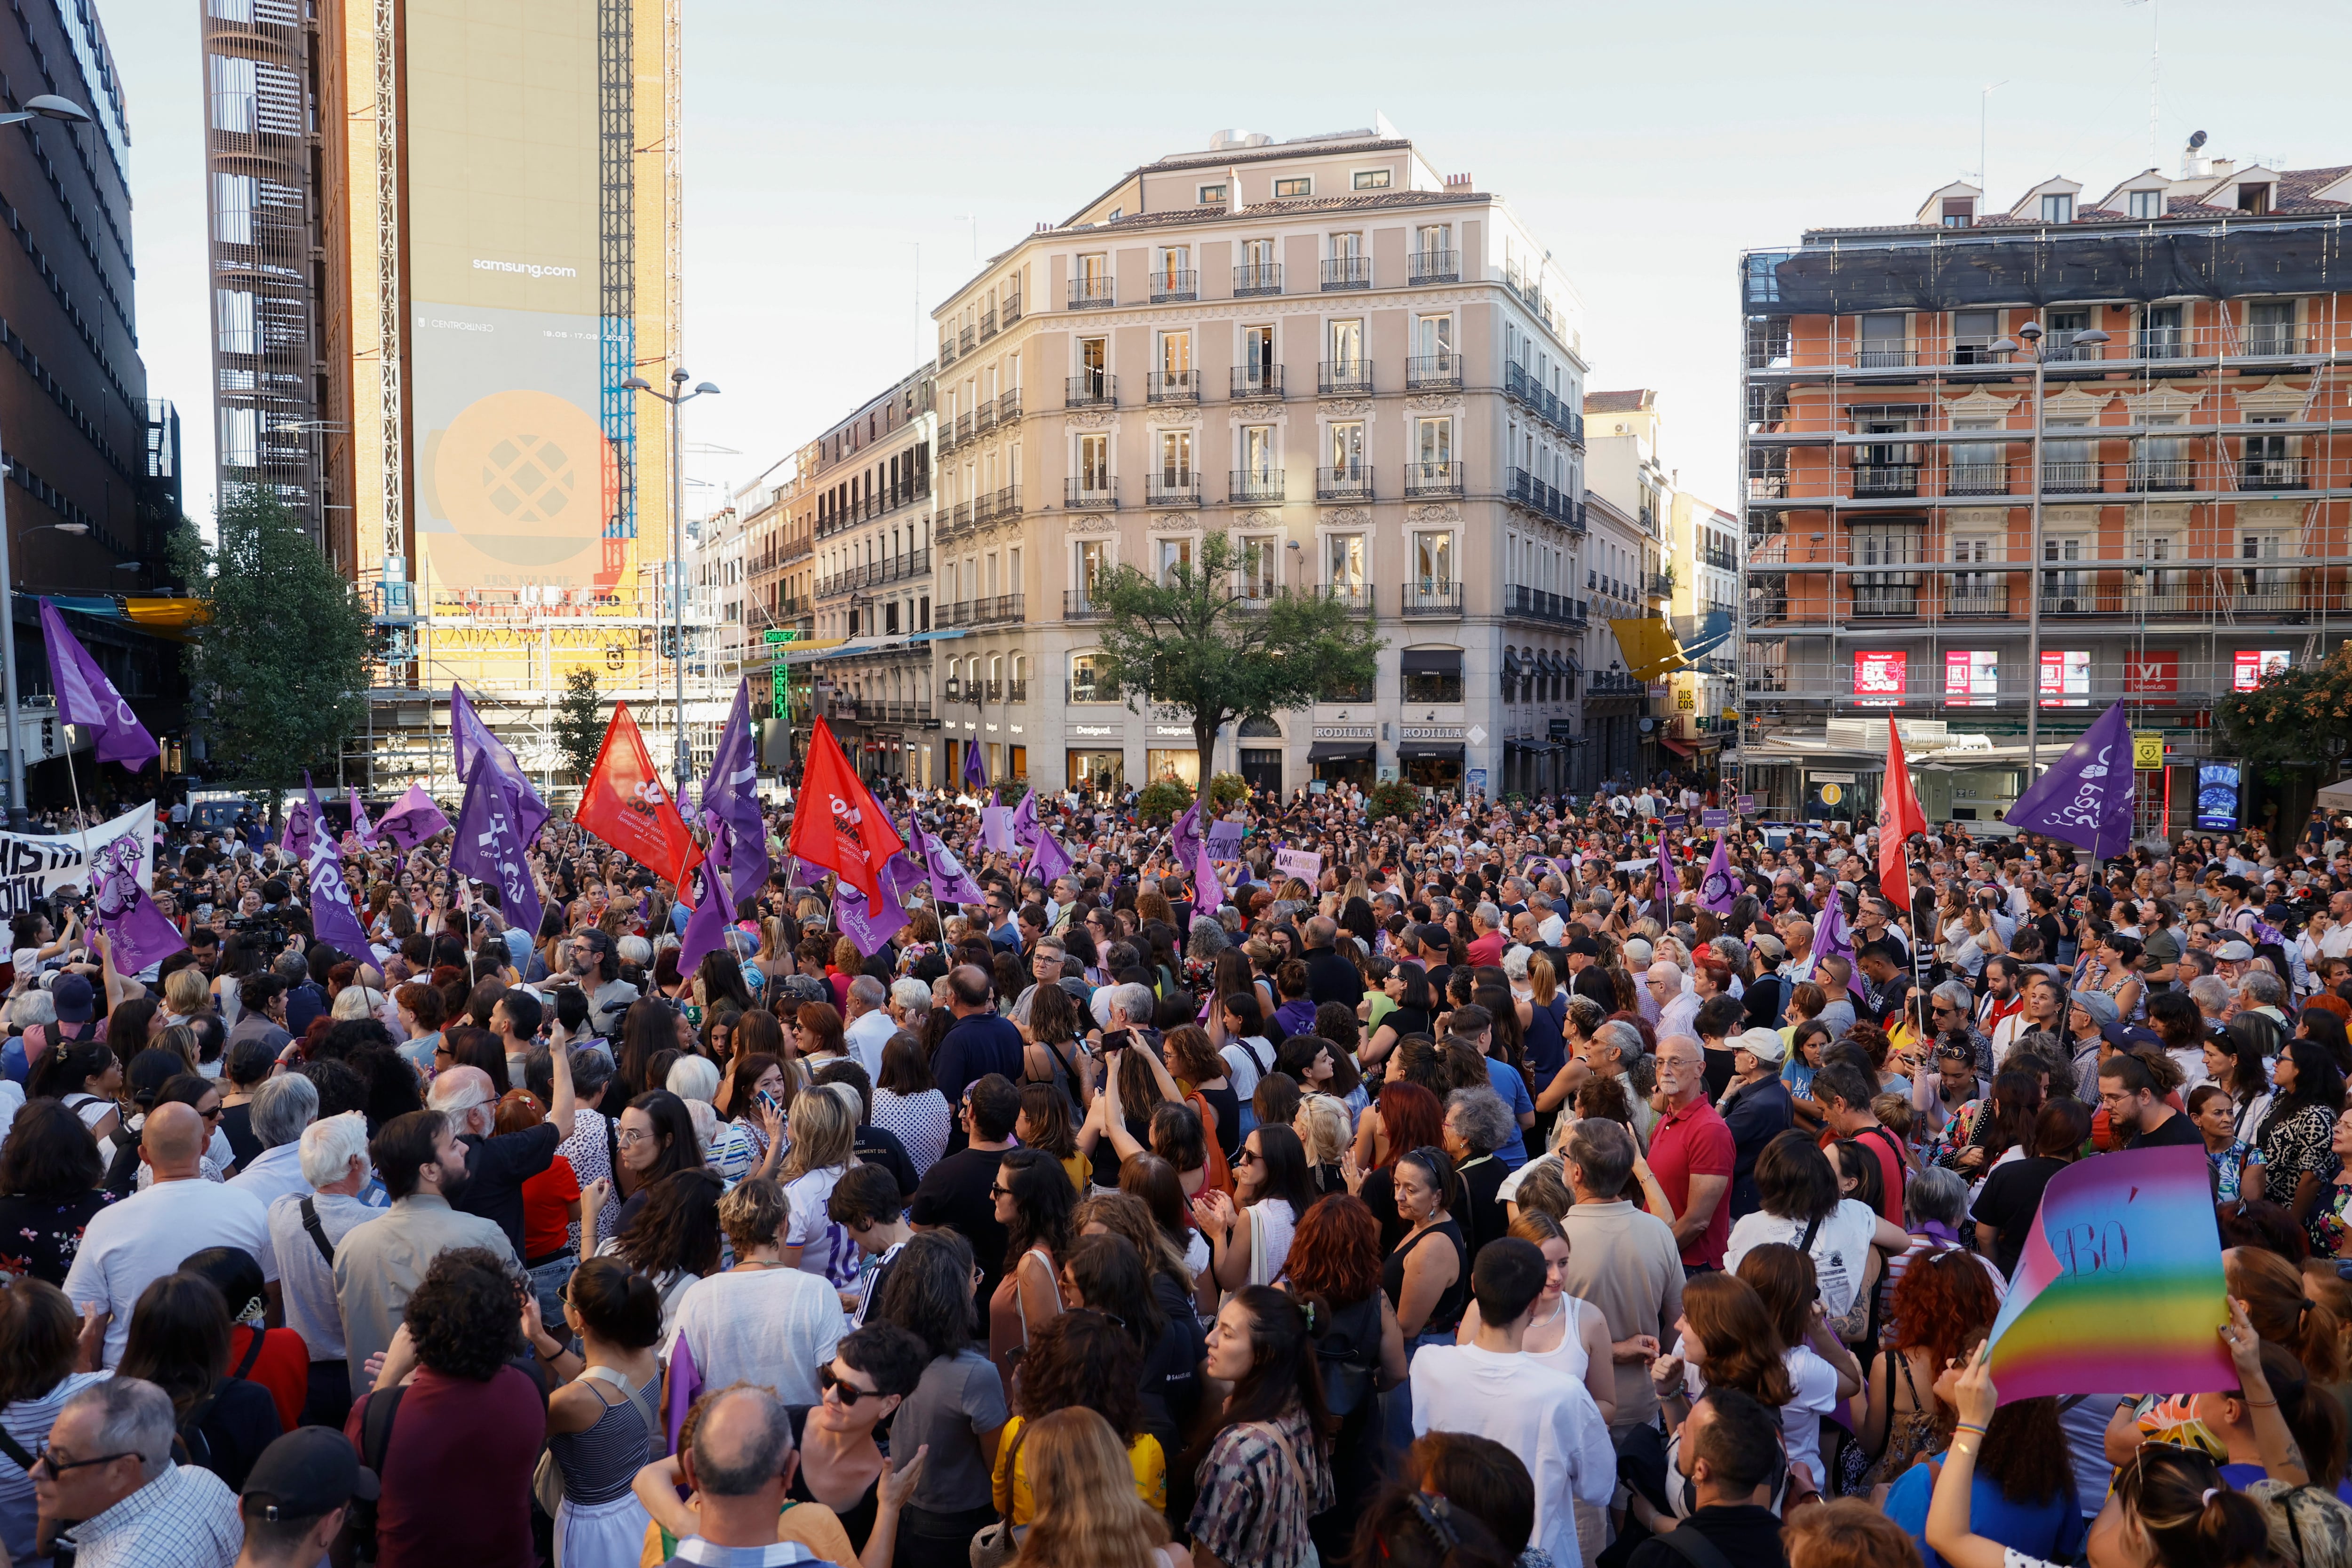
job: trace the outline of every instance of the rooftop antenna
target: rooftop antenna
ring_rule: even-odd
[[[1977,171],[1977,181],[1981,195],[1990,200],[1990,183],[1987,174],[1987,130],[1989,122],[1989,100],[1991,93],[2009,84],[2009,79],[1984,86],[1980,91],[1979,163]]]
[[[973,262],[976,268],[979,259],[977,238],[976,215],[958,215],[970,222],[971,227]]]
[[[2150,11],[2151,27],[2149,120],[2151,167],[2158,166],[2162,157],[2159,138],[2160,26],[2160,0],[2124,0],[2127,6],[2147,4]]]

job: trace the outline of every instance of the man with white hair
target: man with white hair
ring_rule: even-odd
[[[869,1079],[879,1078],[883,1047],[898,1027],[885,1005],[887,995],[882,981],[871,975],[861,974],[852,981],[847,990],[845,1042],[851,1056],[867,1073]]]
[[[1490,966],[1499,964],[1506,941],[1502,930],[1503,918],[1500,909],[1495,903],[1481,901],[1472,912],[1474,937],[1467,946],[1468,961],[1475,966]]]
[[[172,1461],[175,1420],[172,1400],[160,1387],[139,1378],[110,1378],[68,1399],[47,1434],[44,1459],[32,1468],[31,1479],[41,1519],[77,1521],[58,1540],[81,1568],[234,1568],[245,1536],[236,1495],[212,1471]]]
[[[1661,1041],[1670,1036],[1686,1035],[1696,1038],[1695,1021],[1700,1001],[1695,989],[1688,983],[1681,969],[1670,960],[1661,959],[1650,964],[1645,974],[1645,987],[1657,1008],[1656,1033]]]
[[[932,990],[929,983],[912,976],[903,976],[894,982],[889,988],[887,1001],[888,1013],[895,1026],[920,1036],[923,1026],[932,1006]]]
[[[551,1052],[552,1091],[547,1118],[537,1126],[494,1137],[498,1094],[489,1075],[477,1067],[455,1066],[444,1069],[432,1079],[427,1108],[444,1114],[466,1152],[467,1175],[462,1190],[450,1200],[457,1210],[493,1220],[506,1232],[516,1258],[525,1257],[522,1184],[550,1167],[560,1145],[575,1132],[576,1095],[569,1051]]]
[[[340,1430],[352,1396],[333,1270],[334,1247],[356,1226],[382,1214],[358,1196],[372,1178],[364,1116],[355,1110],[310,1122],[294,1145],[305,1190],[277,1197],[267,1215],[273,1249],[280,1262],[280,1283],[286,1325],[300,1334],[311,1358],[304,1422]]]
[[[250,1129],[264,1151],[247,1163],[227,1184],[249,1193],[267,1209],[283,1195],[307,1194],[311,1188],[300,1171],[299,1140],[318,1115],[320,1104],[317,1089],[309,1079],[296,1072],[265,1079],[256,1089],[250,1105]]]

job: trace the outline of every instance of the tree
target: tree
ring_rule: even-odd
[[[555,704],[554,728],[559,752],[572,773],[583,783],[594,770],[608,724],[598,698],[595,673],[583,667],[572,669],[566,675],[566,693]]]
[[[1122,564],[1094,585],[1105,612],[1096,682],[1124,698],[1131,711],[1139,699],[1188,713],[1199,759],[1199,790],[1204,797],[1213,784],[1213,748],[1218,729],[1234,721],[1264,718],[1313,702],[1322,691],[1370,685],[1381,641],[1338,598],[1299,595],[1252,597],[1236,593],[1235,575],[1253,580],[1260,575],[1259,548],[1236,546],[1223,531],[1205,534],[1192,562],[1171,567],[1164,582]]]
[[[217,544],[208,547],[194,527],[176,530],[173,567],[210,615],[191,635],[191,686],[209,696],[208,749],[226,773],[275,789],[297,784],[304,769],[330,772],[345,737],[362,725],[366,713],[371,616],[353,587],[337,573],[276,492],[262,487],[237,487],[224,492],[218,514]]]
[[[2337,765],[2352,747],[2352,645],[2341,645],[2318,663],[2294,666],[2265,678],[2252,690],[2225,693],[2213,706],[2221,752],[2257,764]]]

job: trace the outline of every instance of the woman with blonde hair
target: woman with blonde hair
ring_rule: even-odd
[[[165,978],[163,986],[167,1024],[181,1024],[212,1009],[209,982],[201,969],[189,965],[174,971]]]
[[[1036,1512],[1014,1560],[1017,1568],[1189,1568],[1192,1559],[1170,1542],[1165,1519],[1138,1497],[1127,1449],[1104,1416],[1086,1406],[1069,1406],[1042,1417],[1021,1435],[1022,1462],[1035,1498]]]
[[[845,1228],[831,1220],[826,1210],[834,1188],[856,1159],[855,1149],[856,1111],[828,1086],[814,1086],[803,1091],[792,1102],[790,1113],[791,1144],[778,1179],[791,1207],[792,1222],[780,1255],[787,1265],[828,1279],[837,1289],[855,1284],[862,1267],[862,1256]]]
[[[1328,1094],[1312,1093],[1303,1096],[1291,1125],[1306,1152],[1311,1176],[1318,1191],[1326,1194],[1346,1190],[1340,1166],[1350,1138],[1349,1118],[1345,1102]]]

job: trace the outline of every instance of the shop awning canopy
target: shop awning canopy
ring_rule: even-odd
[[[1311,763],[1348,760],[1371,760],[1375,753],[1375,743],[1370,742],[1322,741],[1311,743],[1307,760]]]
[[[1409,648],[1402,651],[1400,658],[1400,668],[1402,673],[1448,673],[1460,671],[1465,655],[1459,648]]]
[[[1398,753],[1401,760],[1447,760],[1461,761],[1465,754],[1465,746],[1459,742],[1407,742],[1399,745]]]
[[[1670,736],[1661,736],[1661,742],[1666,748],[1685,758],[1695,759],[1698,753],[1693,745]]]
[[[1506,648],[1500,673],[1507,677],[1517,676],[1523,672],[1524,667],[1517,650]]]

